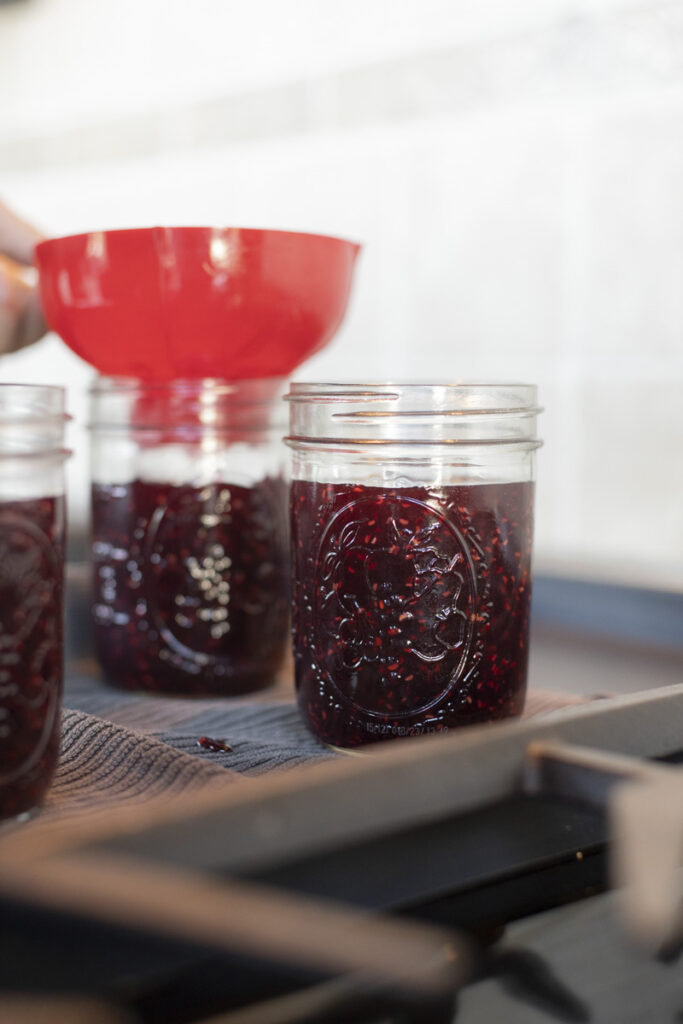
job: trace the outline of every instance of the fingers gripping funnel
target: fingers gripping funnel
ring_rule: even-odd
[[[254,229],[156,228],[96,232],[45,241],[35,248],[42,301],[47,323],[78,354],[103,374],[155,380],[218,377],[230,380],[287,375],[330,340],[342,322],[349,297],[358,245],[341,239],[310,234]]]

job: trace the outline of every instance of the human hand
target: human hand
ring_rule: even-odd
[[[41,240],[41,235],[0,202],[0,354],[16,351],[40,339],[47,329],[42,312],[37,287],[28,272],[33,263],[33,251],[35,244]]]

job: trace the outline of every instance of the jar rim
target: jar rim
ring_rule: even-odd
[[[65,426],[72,418],[65,410],[66,390],[63,386],[8,382],[0,384],[0,458],[5,466],[10,460],[50,457],[66,459],[71,453],[63,447]]]
[[[536,416],[543,410],[537,403],[537,386],[532,384],[488,381],[484,383],[461,381],[431,383],[390,381],[374,383],[293,382],[286,399],[290,404],[290,433],[286,439],[289,445],[313,444],[396,445],[525,445],[533,449],[541,444],[536,435]]]
[[[0,445],[0,463],[5,464],[15,461],[50,459],[65,461],[73,456],[73,449],[62,447],[53,447],[37,448],[33,450],[12,450],[4,451]]]
[[[65,410],[66,390],[63,386],[27,383],[0,382],[0,419],[16,419],[29,420],[33,418],[43,419],[47,416],[66,420],[70,418]],[[14,404],[21,401],[21,405]]]
[[[274,428],[285,430],[285,408],[281,400],[289,379],[279,376],[230,381],[223,378],[190,378],[149,381],[141,378],[103,375],[96,378],[89,389],[91,408],[90,429],[97,432],[109,431],[162,432],[185,437],[187,429],[219,435],[228,435],[236,431],[257,433]]]
[[[255,390],[259,387],[264,388],[268,385],[273,388],[277,386],[284,387],[288,381],[287,376],[277,376],[239,379],[235,380],[221,377],[157,379],[148,379],[131,376],[97,375],[89,387],[89,394],[94,395],[116,391],[123,392],[140,390],[159,391],[175,390],[189,394],[209,388],[214,389],[218,394],[229,395],[244,390]]]
[[[431,380],[417,381],[392,380],[384,381],[292,381],[290,385],[290,394],[286,396],[286,400],[291,401],[302,400],[307,398],[316,399],[339,397],[372,398],[391,398],[393,390],[415,394],[419,392],[445,392],[455,395],[470,392],[481,392],[485,393],[512,389],[528,393],[529,397],[535,398],[538,386],[523,381],[495,380],[482,381],[476,380],[455,379],[442,381]]]
[[[380,448],[397,450],[406,446],[417,450],[450,446],[462,448],[488,446],[492,447],[505,446],[513,450],[528,451],[537,449],[543,446],[543,440],[536,438],[522,438],[518,437],[502,438],[441,438],[437,439],[423,438],[375,438],[319,436],[313,437],[301,435],[289,434],[282,438],[287,447],[300,450],[326,448],[343,449],[351,453],[356,447],[360,448],[375,449]]]
[[[0,389],[15,390],[31,390],[65,394],[65,388],[61,385],[28,383],[20,382],[0,382]]]

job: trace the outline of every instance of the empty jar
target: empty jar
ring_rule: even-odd
[[[289,620],[288,551],[285,484],[283,468],[281,385],[276,379],[230,383],[213,379],[152,384],[130,379],[99,379],[92,388],[91,449],[95,643],[104,676],[115,685],[129,689],[187,694],[231,695],[259,689],[272,682],[285,650]]]
[[[60,735],[60,712],[63,676],[63,595],[65,527],[64,463],[68,453],[64,450],[65,396],[62,388],[0,383],[0,818],[20,818],[40,806],[57,764]]]
[[[528,652],[535,452],[540,443],[536,438],[536,388],[525,385],[294,384],[289,392],[292,463],[291,518],[293,573],[293,640],[298,701],[308,727],[329,745],[349,747],[387,739],[437,732],[521,714],[525,698]]]

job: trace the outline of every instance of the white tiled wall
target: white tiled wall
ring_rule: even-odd
[[[189,4],[122,0],[109,26],[86,0],[29,0],[0,11],[0,82],[19,98],[0,110],[0,192],[51,233],[151,223],[232,223],[340,233],[366,242],[349,317],[335,343],[300,371],[300,376],[512,378],[538,381],[545,410],[539,472],[537,563],[574,573],[683,587],[683,4],[651,1],[547,0],[461,2],[389,0],[232,3],[204,0]],[[72,408],[82,422],[88,371],[54,339],[0,363],[2,379],[47,379],[70,383]],[[86,514],[83,457],[72,463],[72,506],[77,522]],[[72,440],[81,453],[85,438],[77,432]]]

